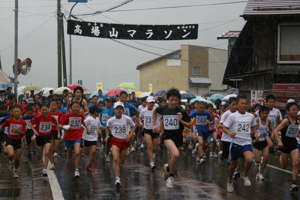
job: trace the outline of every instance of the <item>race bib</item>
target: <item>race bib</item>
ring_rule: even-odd
[[[79,117],[70,117],[69,120],[69,124],[71,127],[71,129],[79,129],[81,126],[81,118]]]
[[[108,120],[108,116],[110,115],[107,114],[102,114],[102,115],[101,119],[102,123],[106,124]]]
[[[268,136],[268,132],[266,131],[260,131],[258,130],[259,141],[265,141],[266,140]]]
[[[115,125],[113,128],[114,134],[119,135],[126,135],[126,125]]]
[[[31,129],[30,124],[31,126],[30,120],[26,120],[27,127],[25,128],[30,129]]]
[[[51,130],[52,122],[40,122],[39,127],[39,132],[42,133],[49,133]]]
[[[153,117],[151,116],[145,116],[144,119],[144,123],[148,125],[146,126],[151,126],[153,123]]]
[[[21,132],[22,128],[22,125],[15,124],[11,124],[10,127],[10,135],[21,135],[16,131],[12,129],[15,128],[15,127],[19,129]]]
[[[95,135],[97,135],[98,132],[96,131],[98,130],[96,126],[92,126],[91,128],[90,126],[90,134]]]
[[[271,124],[272,128],[276,127],[276,119],[274,118],[269,119],[271,120]]]
[[[201,116],[197,115],[196,118],[196,125],[207,125],[206,119],[207,121],[207,116]]]
[[[298,125],[296,125],[290,124],[288,127],[286,134],[287,137],[296,138],[298,135]]]
[[[179,128],[179,124],[178,115],[164,115],[163,117],[164,129],[167,130],[178,130]]]
[[[130,112],[129,108],[124,108],[124,110],[123,114],[129,116],[130,116]]]
[[[247,122],[237,122],[237,133],[240,134],[250,134],[251,130],[250,128],[250,124]]]

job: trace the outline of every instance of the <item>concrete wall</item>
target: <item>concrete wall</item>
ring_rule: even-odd
[[[207,64],[208,58],[208,52],[206,48],[198,46],[188,45],[182,45],[182,48],[188,48],[189,56],[189,77],[209,77],[208,70],[208,62]],[[193,74],[193,67],[199,67],[201,68],[201,72],[200,76],[196,75]],[[182,55],[184,52],[186,51],[182,51]]]
[[[209,92],[209,88],[207,87],[190,87],[189,91],[188,92],[196,96],[200,96],[204,94],[205,93]]]

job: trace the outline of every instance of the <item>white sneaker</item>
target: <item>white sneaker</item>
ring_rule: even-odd
[[[43,176],[47,176],[47,169],[43,169]]]
[[[13,170],[13,172],[14,178],[18,178],[19,176],[18,175],[18,171],[17,170]]]
[[[110,159],[108,155],[106,155],[105,161],[108,162],[110,162]]]
[[[214,157],[213,153],[215,152],[210,152],[210,157],[213,158]]]
[[[156,153],[153,154],[153,159],[155,159]]]
[[[152,170],[156,168],[155,164],[153,163],[155,162],[151,162],[150,165],[150,166]]]
[[[229,183],[228,181],[227,184],[227,191],[231,193],[232,191],[233,193],[234,189],[233,182]]]
[[[55,152],[54,154],[53,152],[53,157],[57,157],[58,154]]]
[[[199,162],[200,161],[200,157],[198,156],[197,155],[196,162]]]
[[[206,156],[201,157],[205,160],[203,161],[206,161]]]
[[[248,177],[249,176],[245,176],[243,175],[241,176],[244,181],[244,185],[247,186],[251,186],[251,183]]]
[[[205,163],[205,159],[203,159],[203,156],[199,161],[199,163],[200,165]]]
[[[52,164],[51,163],[50,170],[55,170],[55,166],[56,165]]]
[[[213,152],[214,156],[214,158],[218,158],[218,154],[217,156],[216,152]]]
[[[141,144],[140,148],[141,150],[144,149],[144,144]]]
[[[135,150],[134,146],[132,146],[131,151],[131,152],[135,152]]]
[[[79,170],[75,170],[75,176],[74,174],[75,178],[80,178],[80,175]]]
[[[258,173],[256,176],[256,179],[259,180],[263,181],[264,179],[264,177],[262,173]]]
[[[121,178],[117,177],[115,179],[115,184],[116,186],[120,186],[121,184],[120,179]]]
[[[166,186],[168,188],[173,188],[174,177],[172,176],[171,176],[167,179]]]

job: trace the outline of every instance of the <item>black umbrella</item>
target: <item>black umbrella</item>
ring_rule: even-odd
[[[183,99],[192,98],[190,99],[197,98],[195,96],[189,93],[183,93],[185,94],[181,94],[181,99]]]

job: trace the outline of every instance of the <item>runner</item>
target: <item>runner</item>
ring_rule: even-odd
[[[72,102],[76,101],[79,102],[80,108],[83,109],[83,114],[85,115],[89,115],[89,111],[88,109],[87,102],[86,100],[82,98],[83,92],[84,92],[82,87],[78,86],[77,85],[74,89],[74,97],[68,100],[68,103],[66,111],[68,113],[70,112],[72,108],[71,109]]]
[[[30,106],[26,108],[26,116],[22,117],[22,118],[27,124],[26,139],[28,155],[28,158],[31,159],[31,151],[33,146],[35,146],[35,136],[33,130],[31,128],[30,123],[31,125],[30,120],[31,120],[35,118],[34,111],[33,107]]]

